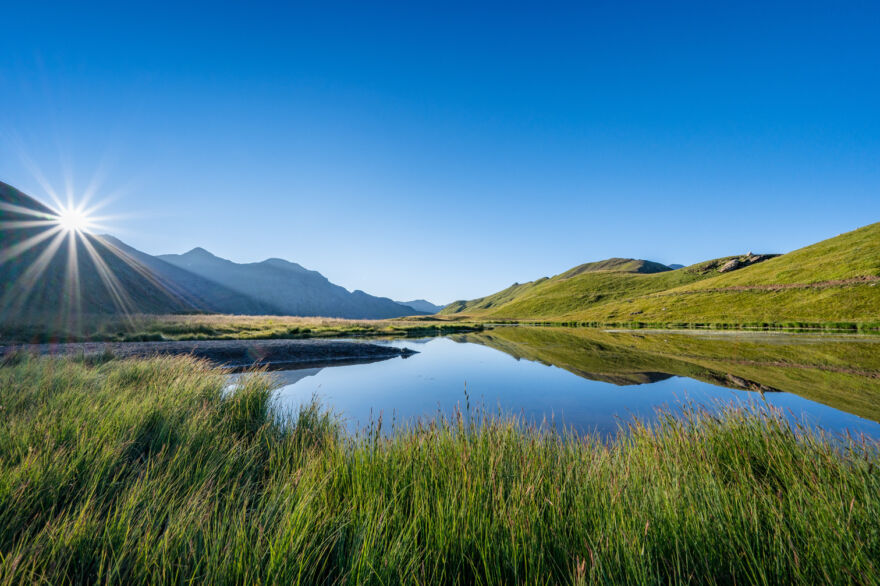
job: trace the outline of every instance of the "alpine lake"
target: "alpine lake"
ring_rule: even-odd
[[[279,412],[289,412],[314,398],[341,416],[351,433],[380,429],[384,435],[396,429],[441,417],[517,416],[526,424],[612,437],[636,420],[649,425],[665,414],[681,415],[694,410],[715,414],[731,408],[770,410],[791,422],[792,430],[880,438],[880,336],[751,332],[604,330],[591,328],[500,326],[480,332],[419,339],[402,339],[377,342],[415,350],[415,354],[375,362],[271,372],[277,384],[276,399]]]

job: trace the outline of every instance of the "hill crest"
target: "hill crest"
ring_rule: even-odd
[[[558,278],[564,279],[571,278],[583,273],[604,271],[649,274],[674,270],[669,267],[660,263],[641,259],[624,258],[614,257],[608,259],[586,263],[575,267],[559,275]]]
[[[465,318],[513,320],[578,321],[593,323],[722,323],[729,324],[793,322],[808,323],[830,322],[873,323],[880,317],[880,223],[875,223],[783,255],[751,253],[706,261],[678,269],[649,273],[628,272],[616,270],[589,270],[603,264],[588,263],[552,278],[514,286],[483,298],[452,303],[440,313]],[[626,267],[626,259],[615,259],[604,266]]]

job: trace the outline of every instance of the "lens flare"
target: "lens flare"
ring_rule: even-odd
[[[63,336],[81,334],[85,317],[84,295],[88,294],[91,301],[87,311],[117,314],[131,325],[137,307],[126,286],[148,282],[170,297],[175,295],[164,282],[110,240],[96,233],[109,229],[107,222],[122,216],[98,215],[99,211],[110,199],[89,203],[91,193],[82,194],[76,202],[73,193],[66,193],[67,206],[62,203],[54,191],[46,189],[54,205],[36,200],[0,182],[0,277],[0,322],[12,323],[13,318],[31,324],[37,314],[41,323]],[[36,306],[50,308],[30,311],[28,305],[35,298],[39,300]],[[102,298],[100,287],[107,291],[106,303]],[[117,272],[125,274],[122,279]]]
[[[66,232],[74,232],[78,233],[85,232],[89,232],[93,226],[92,220],[88,214],[84,212],[81,208],[70,207],[68,208],[62,208],[56,219],[57,224]]]

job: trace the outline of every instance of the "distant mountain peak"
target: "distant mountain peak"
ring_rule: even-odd
[[[308,271],[303,266],[297,263],[280,258],[273,257],[265,260],[258,264],[270,266],[274,266],[289,269],[295,269],[299,271]]]
[[[405,301],[397,301],[395,302],[405,306],[411,307],[417,311],[429,313],[436,313],[442,310],[445,306],[432,303],[424,299],[415,299],[417,300]]]
[[[205,249],[201,247],[196,247],[181,255],[182,257],[195,258],[220,258]]]
[[[344,288],[331,282],[319,272],[307,269],[296,263],[275,257],[260,262],[238,263],[216,256],[201,248],[196,248],[182,255],[163,255],[157,258],[229,289],[248,298],[272,307],[272,313],[292,315],[335,317],[358,319],[380,319],[427,313],[417,311],[410,307],[395,303],[389,299],[373,296],[359,290],[351,293]]]

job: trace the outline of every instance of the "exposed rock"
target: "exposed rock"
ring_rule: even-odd
[[[729,373],[727,373],[726,376],[728,382],[734,387],[747,390],[758,391],[762,393],[769,392],[781,392],[780,390],[755,381],[748,380]]]
[[[739,268],[744,264],[738,259],[733,259],[722,266],[717,270],[722,273],[733,271]]]
[[[732,259],[719,268],[717,272],[724,273],[739,269],[748,266],[773,258],[779,255],[771,254],[765,254],[757,255],[749,251],[745,256]]]

